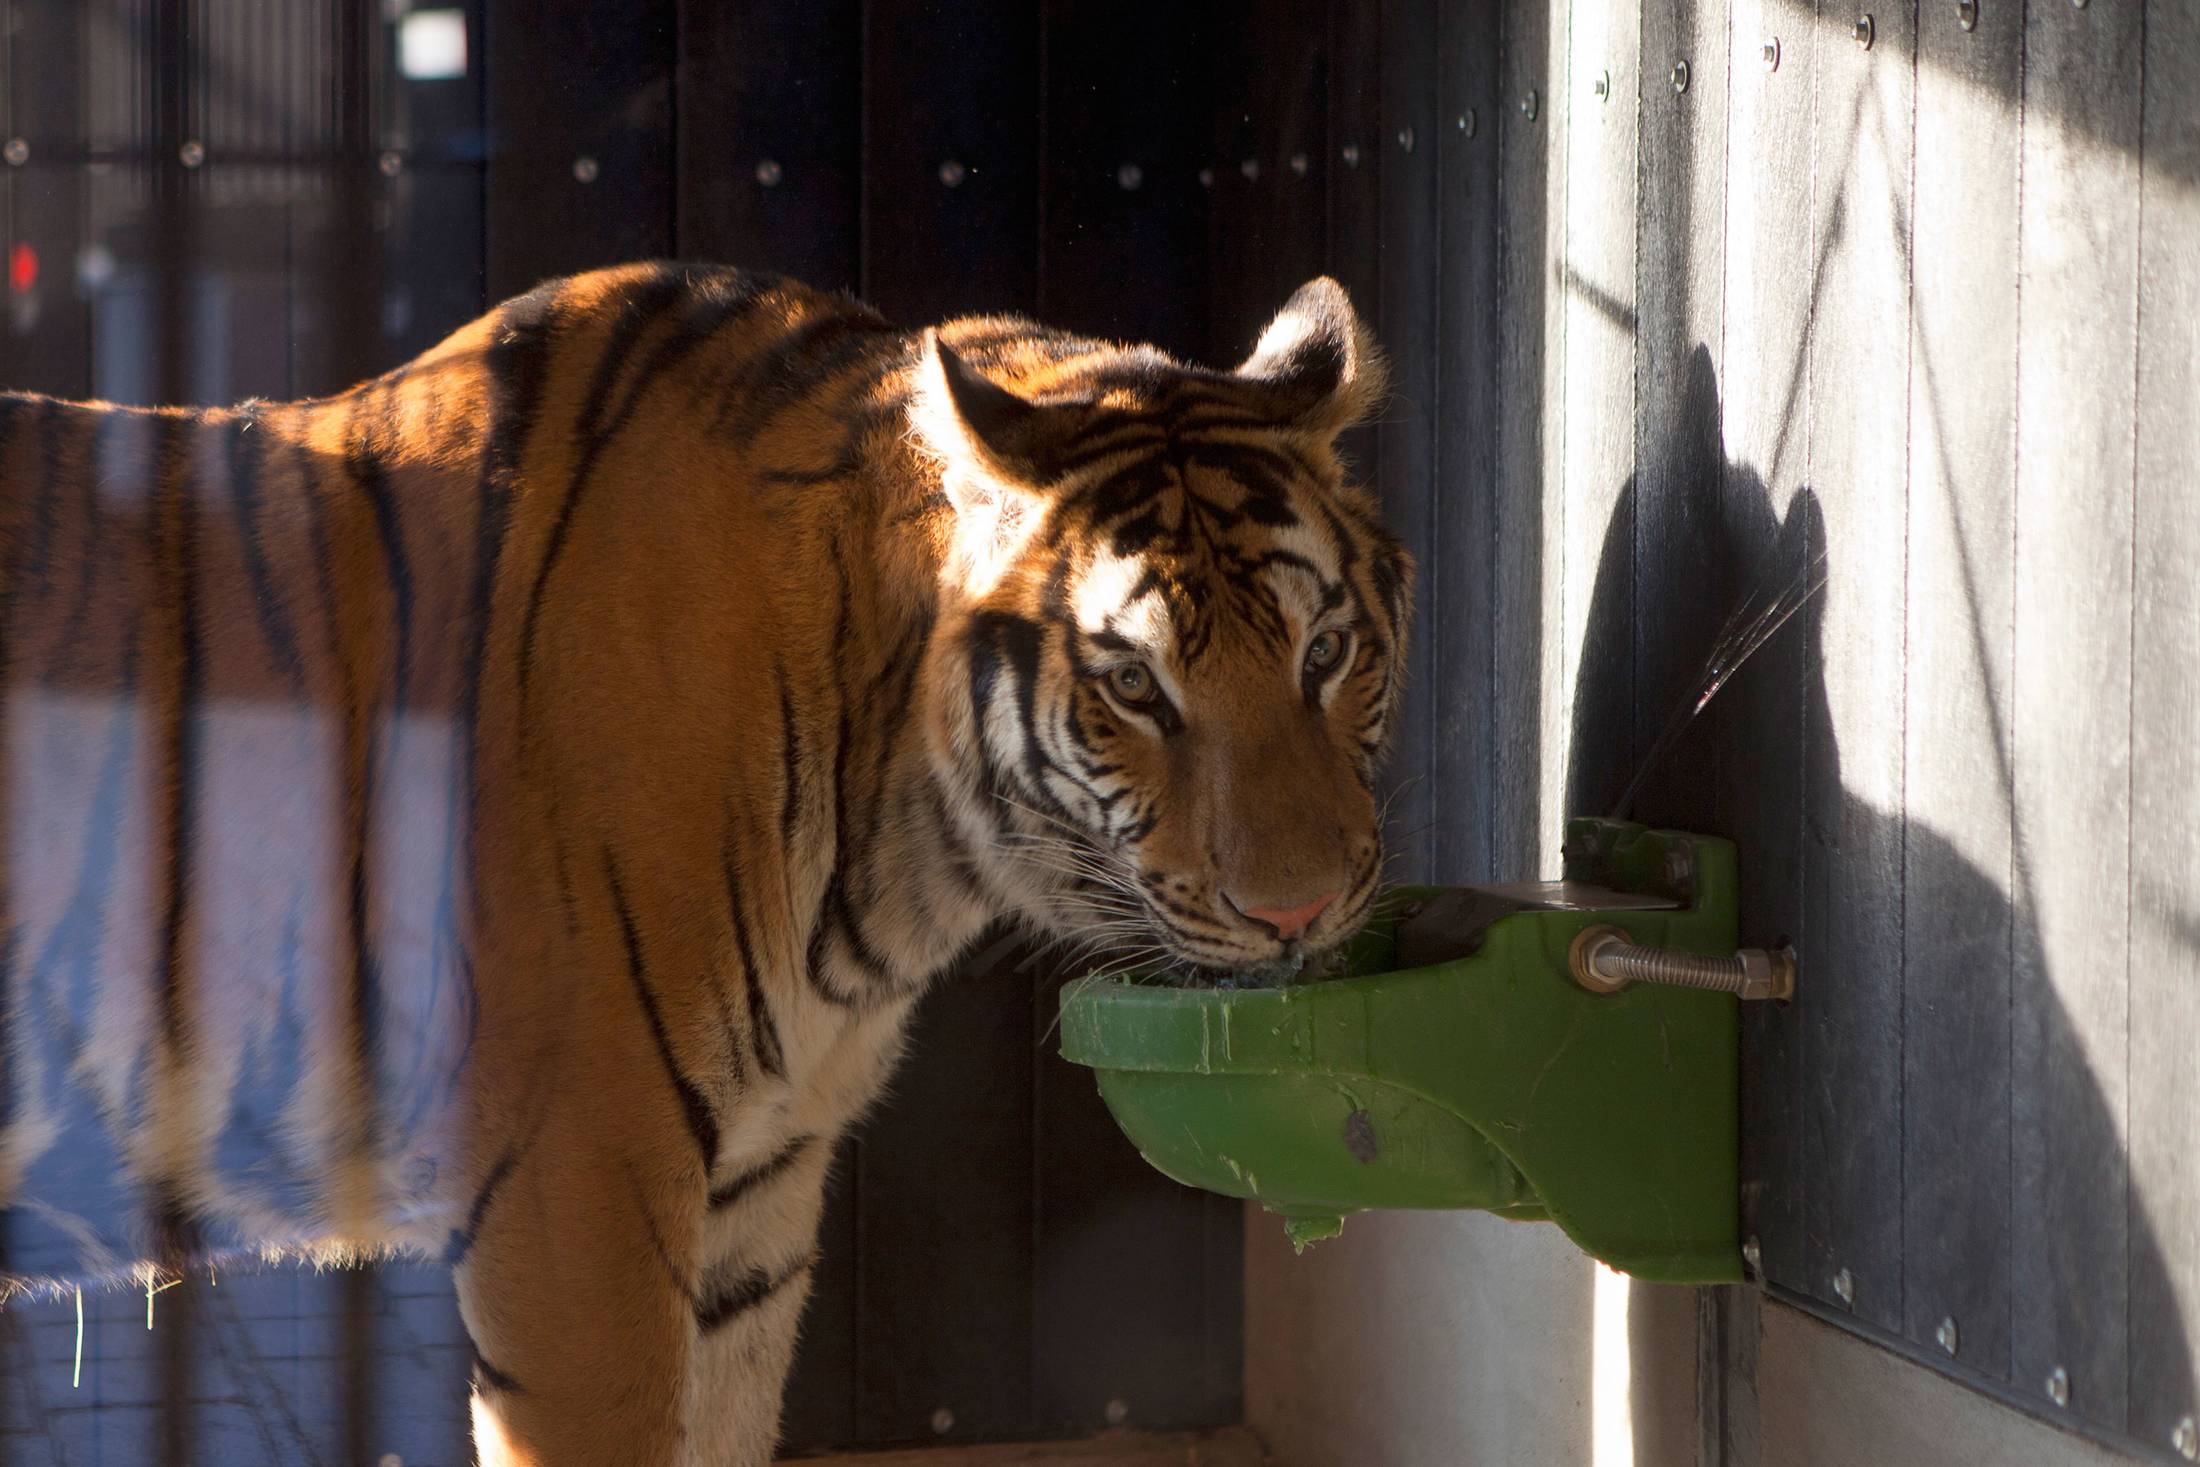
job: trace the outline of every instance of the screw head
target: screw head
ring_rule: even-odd
[[[941,1406],[932,1413],[930,1425],[935,1435],[945,1435],[952,1431],[955,1425],[955,1416],[951,1409]]]
[[[1685,94],[1689,88],[1691,76],[1689,64],[1684,58],[1675,62],[1671,70],[1670,77],[1671,84],[1676,95]]]
[[[1478,111],[1471,108],[1458,116],[1456,122],[1457,128],[1466,138],[1473,139],[1478,134]]]
[[[1143,180],[1143,171],[1140,165],[1127,161],[1118,168],[1116,178],[1120,189],[1127,191],[1135,191],[1141,187]]]
[[[1302,177],[1306,176],[1310,168],[1310,160],[1304,152],[1292,154],[1288,161],[1288,165],[1293,175]]]
[[[1935,1332],[1935,1340],[1945,1352],[1951,1356],[1958,1354],[1960,1336],[1957,1324],[1951,1316],[1943,1318]]]
[[[1359,145],[1353,142],[1347,142],[1340,150],[1340,157],[1347,166],[1356,168],[1361,161],[1362,151]]]
[[[1242,161],[1239,168],[1240,175],[1248,181],[1255,181],[1260,177],[1261,166],[1257,158],[1247,158]]]
[[[1960,28],[1967,32],[1974,31],[1978,22],[1978,7],[1977,0],[1957,0],[1956,9],[1957,20]]]
[[[1856,43],[1861,49],[1868,51],[1872,49],[1875,39],[1875,23],[1872,14],[1860,14],[1854,25],[1853,36]]]
[[[2045,1391],[2050,1400],[2058,1407],[2067,1407],[2070,1396],[2070,1379],[2067,1372],[2063,1367],[2057,1366],[2051,1370],[2045,1381]]]
[[[782,182],[784,175],[783,168],[779,161],[768,157],[758,161],[755,167],[754,176],[759,185],[766,188],[774,188]]]
[[[2200,1425],[2192,1414],[2187,1414],[2178,1421],[2171,1435],[2172,1447],[2187,1461],[2200,1461]]]
[[[1197,180],[1202,188],[1212,188],[1215,176],[1211,168],[1203,167],[1197,171]]]
[[[1741,1246],[1741,1253],[1747,1272],[1752,1275],[1761,1275],[1761,1247],[1758,1239],[1753,1235],[1744,1240]]]
[[[593,184],[600,176],[600,166],[597,160],[591,156],[583,155],[576,158],[572,165],[572,174],[575,180],[584,185]]]
[[[179,161],[184,168],[195,170],[204,164],[206,155],[203,144],[196,140],[186,140],[178,149]]]
[[[1539,105],[1539,93],[1531,88],[1522,98],[1519,104],[1523,117],[1530,121],[1534,121],[1538,115]]]
[[[1833,1291],[1844,1306],[1854,1306],[1854,1279],[1849,1269],[1843,1267],[1833,1277]]]
[[[385,176],[394,178],[402,172],[404,165],[403,155],[395,150],[386,150],[379,155],[378,162],[379,171]]]
[[[1595,78],[1592,84],[1593,94],[1601,101],[1609,101],[1611,86],[1609,72],[1604,70]]]
[[[0,157],[4,157],[6,163],[12,167],[22,167],[30,158],[30,146],[24,138],[14,137],[8,139],[0,150]]]
[[[1764,39],[1760,46],[1760,61],[1763,70],[1768,73],[1776,72],[1779,66],[1781,57],[1781,42],[1776,35]]]
[[[1111,1398],[1106,1403],[1104,1409],[1104,1418],[1110,1426],[1121,1426],[1129,1419],[1130,1411],[1127,1402],[1120,1398]]]
[[[938,178],[943,187],[954,188],[959,187],[967,178],[967,168],[958,160],[951,158],[942,161],[937,171]]]
[[[2082,10],[2088,8],[2089,0],[2070,0],[2074,8]]]
[[[1396,135],[1396,140],[1401,150],[1409,154],[1414,151],[1416,140],[1414,129],[1410,126],[1400,128]]]

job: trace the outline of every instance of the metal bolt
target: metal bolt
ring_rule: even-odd
[[[1397,142],[1402,151],[1410,154],[1414,151],[1416,139],[1415,131],[1410,125],[1400,129],[1396,135]]]
[[[1129,1419],[1130,1411],[1127,1402],[1120,1398],[1112,1398],[1105,1403],[1104,1418],[1110,1426],[1121,1426]]]
[[[1753,1235],[1742,1241],[1741,1252],[1746,1270],[1753,1275],[1761,1275],[1761,1247],[1758,1239]]]
[[[593,156],[583,155],[575,158],[572,167],[572,174],[575,180],[584,185],[590,185],[600,177],[600,165]]]
[[[1135,191],[1141,187],[1143,180],[1143,171],[1139,164],[1127,162],[1119,167],[1116,176],[1119,187],[1125,191]]]
[[[2171,1435],[2171,1442],[2174,1449],[2188,1461],[2200,1461],[2200,1426],[2193,1415],[2187,1414],[2178,1421]],[[2079,8],[2084,8],[2081,2]]]
[[[941,1406],[933,1412],[930,1423],[932,1431],[937,1435],[945,1435],[952,1431],[955,1425],[955,1416],[951,1409]]]
[[[1203,188],[1211,188],[1214,182],[1214,173],[1212,169],[1204,167],[1199,169],[1196,176],[1199,183]]]
[[[766,188],[774,188],[782,182],[784,175],[783,167],[777,160],[766,157],[757,163],[754,172],[754,176],[759,185]]]
[[[1457,117],[1457,128],[1466,137],[1472,140],[1478,133],[1478,115],[1476,110],[1471,108]]]
[[[203,165],[206,156],[204,146],[198,140],[188,140],[180,146],[178,152],[179,160],[186,169],[197,169]]]
[[[1536,120],[1539,107],[1539,96],[1536,90],[1531,89],[1522,98],[1519,105],[1523,117],[1530,121]]]
[[[388,150],[381,153],[378,160],[379,171],[385,176],[394,178],[402,172],[404,165],[403,154],[394,150]]]
[[[1601,101],[1609,100],[1611,86],[1608,70],[1599,74],[1592,84],[1593,93]]]
[[[30,147],[26,140],[19,137],[8,138],[0,153],[10,167],[20,167],[27,163],[30,156]]]
[[[1341,147],[1340,156],[1347,166],[1356,168],[1360,164],[1362,153],[1358,144],[1348,142]]]
[[[1670,77],[1671,84],[1676,95],[1685,94],[1690,86],[1690,68],[1688,62],[1684,59],[1675,62],[1671,70]]]
[[[959,187],[967,178],[967,169],[960,161],[950,158],[940,164],[937,172],[940,183],[947,188]]]
[[[1875,39],[1875,24],[1873,16],[1865,12],[1859,16],[1854,25],[1853,36],[1856,43],[1861,49],[1868,51],[1872,49]]]
[[[1957,0],[1956,8],[1957,20],[1960,28],[1967,32],[1975,30],[1978,22],[1978,7],[1977,0]]]
[[[1768,37],[1761,43],[1760,58],[1763,70],[1769,73],[1776,72],[1779,66],[1781,57],[1781,43],[1777,36]]]
[[[1239,170],[1242,177],[1249,181],[1255,181],[1259,178],[1261,170],[1259,162],[1256,158],[1247,158],[1241,162]]]
[[[2057,1366],[2049,1374],[2045,1383],[2045,1391],[2051,1401],[2058,1407],[2067,1407],[2070,1396],[2070,1380],[2067,1372],[2063,1367]]]
[[[1835,1275],[1833,1281],[1833,1291],[1845,1307],[1854,1305],[1854,1281],[1851,1272],[1846,1268],[1842,1268]]]
[[[1936,1330],[1935,1337],[1936,1341],[1945,1352],[1951,1356],[1958,1354],[1960,1336],[1957,1324],[1951,1316],[1943,1318]]]
[[[1294,153],[1289,160],[1289,167],[1294,175],[1302,177],[1308,173],[1310,165],[1307,155],[1303,153]]]

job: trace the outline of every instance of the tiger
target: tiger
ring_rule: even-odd
[[[1296,291],[1233,371],[993,315],[907,331],[851,297],[765,273],[654,262],[555,279],[494,309],[404,365],[331,397],[186,411],[0,395],[0,1055],[0,1290],[16,1295],[166,1278],[208,1260],[442,1258],[472,1347],[472,1429],[484,1463],[758,1465],[771,1459],[833,1151],[889,1083],[917,1000],[987,930],[1007,922],[1069,948],[1141,949],[1197,974],[1260,972],[1327,953],[1366,919],[1384,869],[1377,779],[1400,689],[1414,566],[1337,447],[1385,393],[1380,348],[1332,279]]]

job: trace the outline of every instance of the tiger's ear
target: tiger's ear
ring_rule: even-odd
[[[983,376],[943,340],[936,329],[926,329],[911,407],[911,419],[922,442],[945,465],[948,492],[962,510],[964,491],[992,494],[1005,489],[1041,490],[1060,475],[1061,451],[1082,427],[1090,410],[1084,405],[1037,405]]]
[[[1263,331],[1251,356],[1235,370],[1237,376],[1264,387],[1277,417],[1312,432],[1332,435],[1363,420],[1375,410],[1388,388],[1388,370],[1380,350],[1338,281],[1323,275],[1300,287]]]

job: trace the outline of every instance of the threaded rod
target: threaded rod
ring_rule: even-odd
[[[1635,982],[1643,982],[1732,993],[1745,1000],[1773,999],[1785,1002],[1793,997],[1797,972],[1793,950],[1741,949],[1730,957],[1657,949],[1635,944],[1622,929],[1605,924],[1584,928],[1572,942],[1569,954],[1572,976],[1584,987],[1599,993],[1616,992]]]

